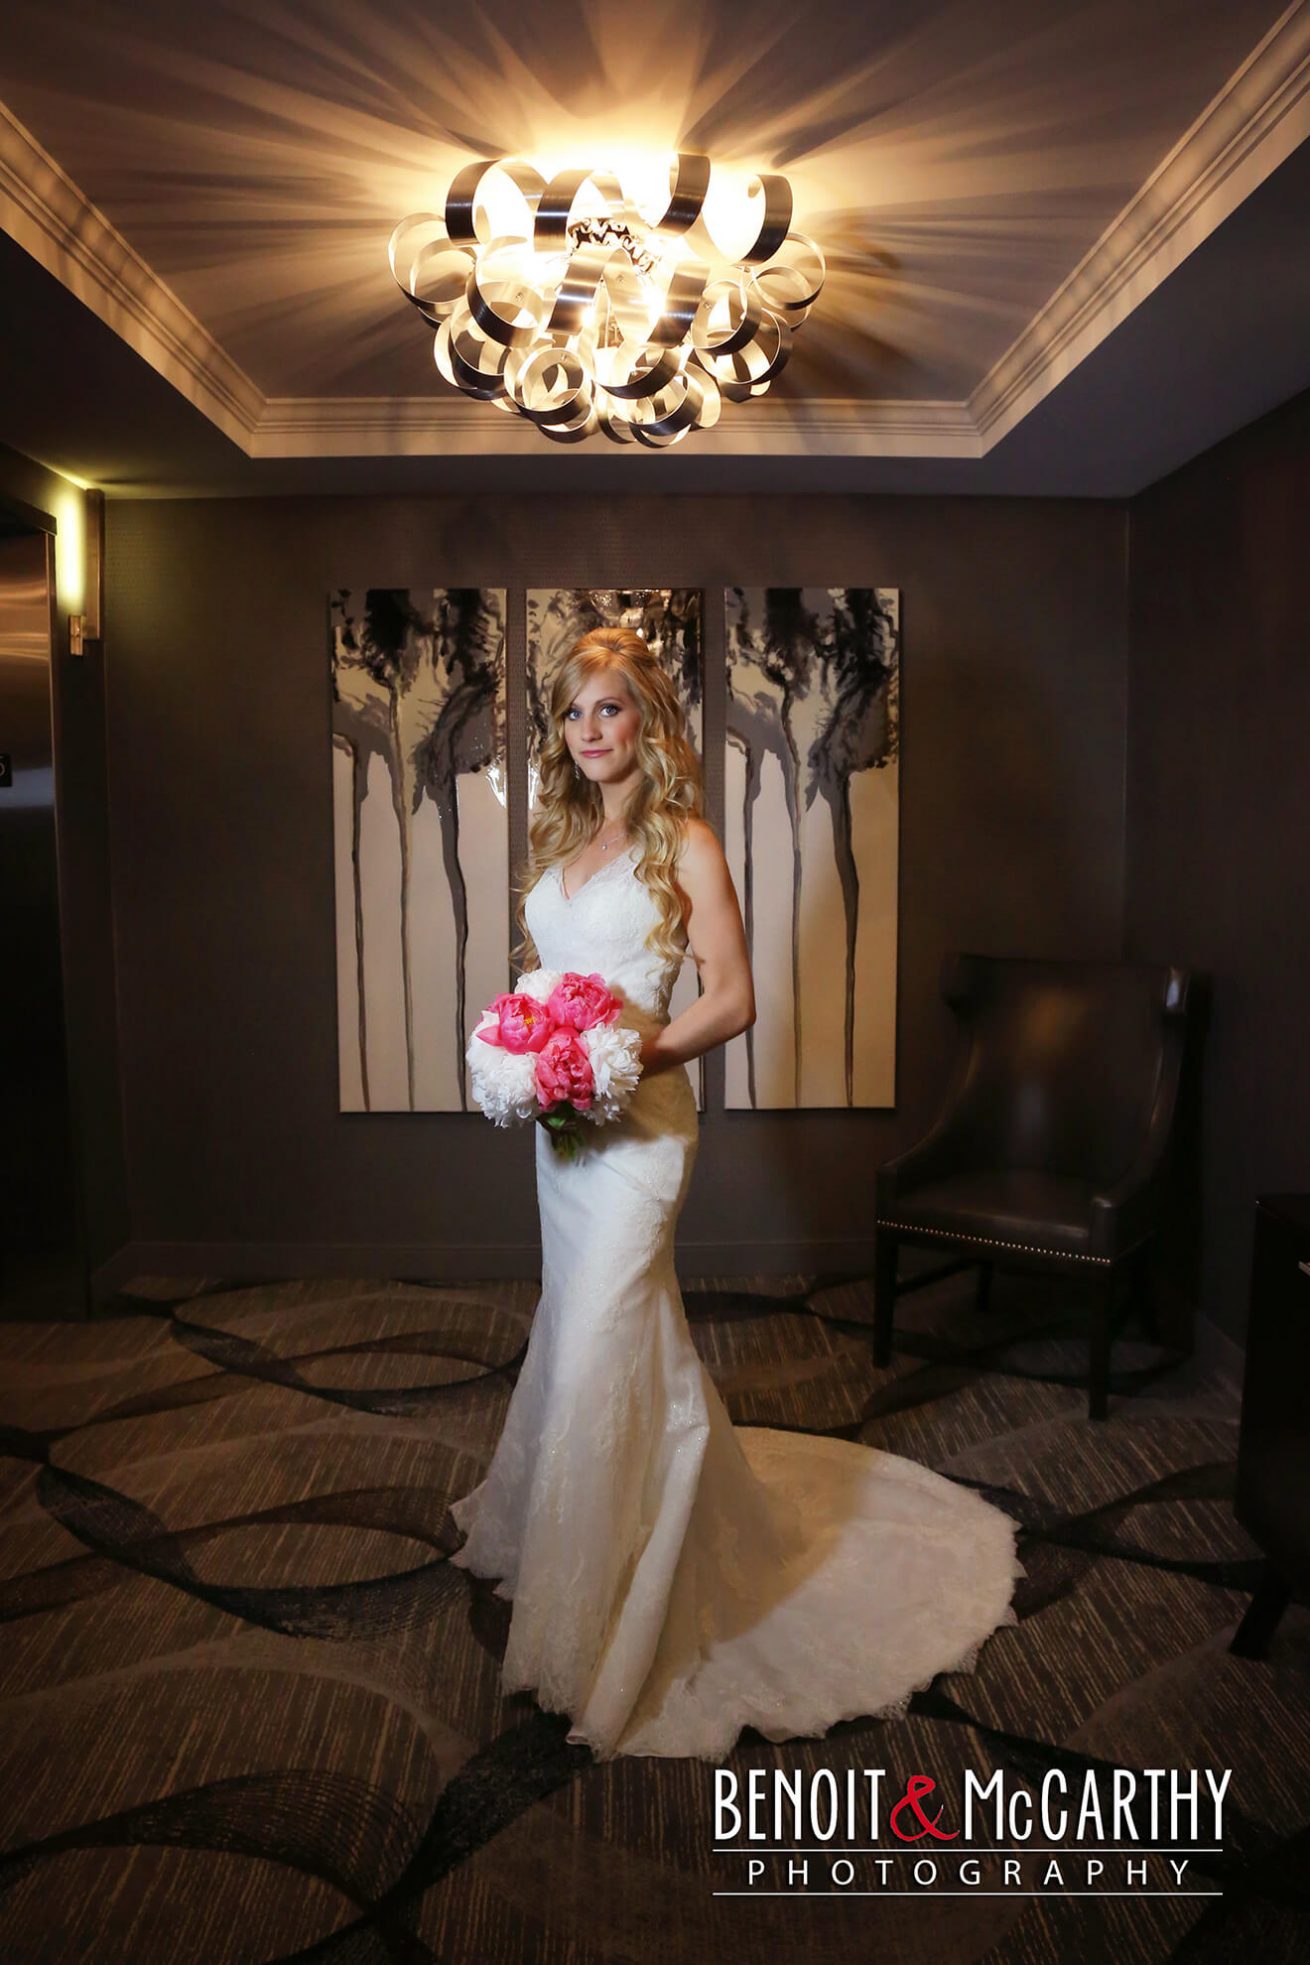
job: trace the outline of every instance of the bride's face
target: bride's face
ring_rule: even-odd
[[[618,670],[602,670],[586,678],[564,716],[565,741],[582,774],[597,783],[616,782],[626,779],[636,767],[636,744],[641,722],[640,710],[628,692],[624,678]]]

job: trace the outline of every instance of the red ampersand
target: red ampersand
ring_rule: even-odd
[[[943,1831],[936,1826],[942,1811],[940,1806],[931,1821],[926,1817],[920,1799],[935,1790],[936,1784],[933,1778],[917,1773],[909,1778],[905,1794],[892,1810],[889,1819],[892,1830],[901,1840],[917,1840],[928,1834],[942,1840],[956,1839],[959,1831]],[[917,1832],[903,1833],[897,1826],[897,1817],[908,1804],[922,1826]]]

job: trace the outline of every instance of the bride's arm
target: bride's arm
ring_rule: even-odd
[[[738,900],[723,850],[712,828],[703,820],[691,819],[678,868],[678,880],[690,903],[687,927],[690,951],[699,972],[702,990],[696,1001],[662,1029],[645,1038],[642,1056],[645,1075],[696,1058],[746,1029],[755,1021],[755,1000],[746,938]]]

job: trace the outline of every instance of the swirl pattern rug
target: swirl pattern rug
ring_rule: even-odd
[[[949,1789],[966,1767],[1036,1786],[1051,1767],[1109,1793],[1117,1770],[1195,1764],[1236,1768],[1221,1856],[1193,1861],[1210,1898],[747,1900],[714,1895],[740,1882],[740,1865],[713,1856],[713,1767],[699,1760],[596,1756],[566,1739],[570,1721],[499,1685],[512,1605],[449,1561],[461,1543],[448,1511],[489,1465],[530,1338],[536,1283],[451,1287],[336,1279],[228,1287],[214,1280],[141,1276],[93,1323],[0,1323],[0,1954],[8,1965],[147,1965],[189,1957],[214,1965],[289,1958],[497,1965],[504,1961],[850,1961],[1065,1965],[1069,1959],[1288,1961],[1310,1955],[1304,1871],[1310,1832],[1310,1613],[1289,1609],[1263,1663],[1227,1651],[1259,1573],[1258,1554],[1231,1514],[1239,1386],[1222,1352],[1168,1369],[1144,1340],[1117,1343],[1110,1419],[1086,1420],[1082,1312],[1057,1293],[1002,1277],[985,1316],[974,1309],[971,1277],[958,1274],[904,1296],[892,1366],[871,1366],[872,1289],[859,1277],[703,1278],[683,1291],[694,1342],[735,1423],[881,1447],[968,1487],[1019,1523],[1018,1623],[989,1638],[971,1675],[941,1674],[898,1719],[841,1721],[822,1739],[775,1743],[747,1728],[726,1763],[736,1774],[886,1768],[889,1789],[924,1767]]]

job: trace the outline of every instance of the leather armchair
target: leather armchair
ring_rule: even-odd
[[[955,954],[944,961],[941,990],[961,1026],[960,1054],[941,1114],[923,1140],[877,1169],[874,1356],[880,1366],[891,1362],[899,1245],[930,1245],[980,1264],[979,1305],[985,1307],[994,1267],[1038,1269],[1082,1277],[1090,1287],[1089,1415],[1106,1417],[1114,1306],[1120,1275],[1132,1264],[1140,1282],[1159,1219],[1169,1163],[1193,982],[1187,971],[1163,965],[1051,961]]]

